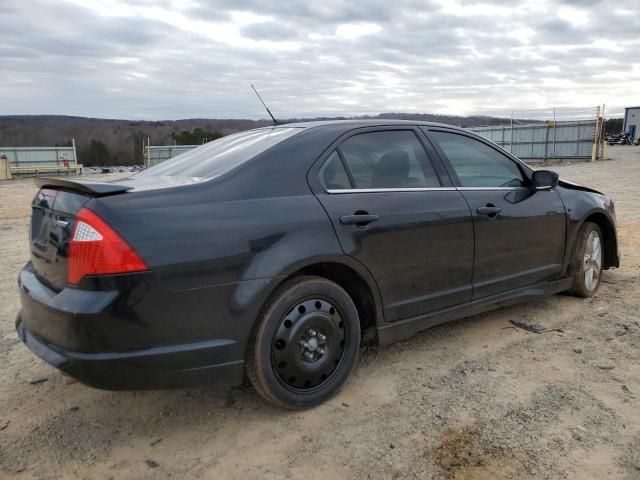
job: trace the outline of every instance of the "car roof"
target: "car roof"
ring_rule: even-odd
[[[436,127],[445,127],[465,131],[463,129],[453,125],[434,122],[429,122],[413,120],[385,119],[382,118],[378,119],[348,119],[328,120],[301,122],[297,122],[275,125],[278,127],[313,129],[344,127],[345,130],[356,128],[384,126],[413,126]]]

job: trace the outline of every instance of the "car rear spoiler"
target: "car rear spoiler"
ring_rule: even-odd
[[[111,195],[125,192],[132,189],[134,187],[120,184],[86,180],[54,178],[49,178],[43,177],[35,179],[35,183],[39,188],[52,187],[79,192],[94,197]]]

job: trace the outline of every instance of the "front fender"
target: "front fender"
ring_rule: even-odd
[[[568,269],[572,259],[578,234],[585,221],[591,221],[599,225],[605,237],[605,251],[604,268],[619,267],[619,259],[616,222],[614,204],[612,200],[603,194],[588,191],[558,187],[558,191],[565,205],[567,216],[567,230],[565,256],[563,268],[563,274],[568,274]]]

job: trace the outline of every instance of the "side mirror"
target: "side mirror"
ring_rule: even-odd
[[[536,190],[549,190],[556,187],[559,181],[559,177],[558,173],[552,171],[546,170],[537,170],[539,171],[534,171],[532,177],[533,185]]]

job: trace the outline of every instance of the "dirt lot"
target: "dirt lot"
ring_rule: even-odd
[[[28,257],[27,240],[29,201],[36,191],[31,181],[0,182],[0,240],[3,250],[0,280],[0,478],[136,478],[315,479],[352,478],[533,479],[640,478],[640,275],[640,147],[610,148],[611,161],[556,167],[563,177],[599,188],[612,196],[617,204],[623,268],[606,273],[600,294],[590,300],[556,296],[460,321],[424,332],[408,341],[386,348],[365,347],[355,376],[332,401],[310,411],[291,413],[274,409],[261,400],[252,389],[172,391],[119,393],[95,390],[80,384],[66,385],[60,375],[29,352],[16,338],[13,321],[18,309],[15,278]],[[508,327],[511,319],[562,329],[565,333],[534,334]]]

